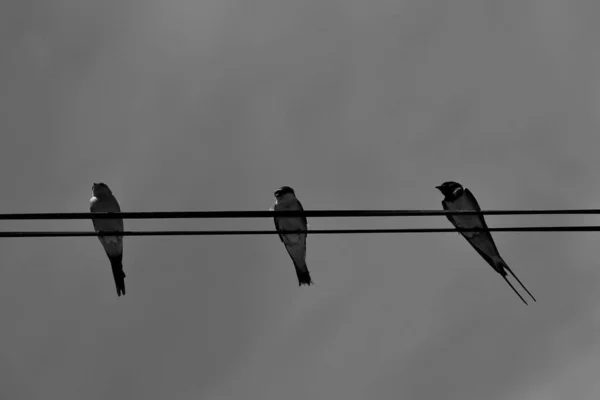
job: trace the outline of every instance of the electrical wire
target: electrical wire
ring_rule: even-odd
[[[345,229],[309,230],[283,231],[279,232],[272,230],[199,230],[169,231],[165,230],[153,231],[96,232],[68,231],[25,231],[21,232],[13,231],[0,232],[0,238],[68,237],[115,236],[221,236],[244,235],[264,235],[292,233],[306,233],[311,235],[320,234],[368,234],[385,233],[389,234],[396,233],[433,233],[466,232],[480,232],[484,231],[497,232],[600,232],[600,226],[529,226],[527,227],[502,227],[483,229],[428,228],[384,229]]]
[[[600,214],[600,209],[555,209],[553,210],[492,210],[470,211],[463,210],[459,211],[439,210],[315,210],[293,211],[162,211],[140,212],[102,213],[28,213],[0,214],[0,220],[68,220],[97,218],[102,219],[118,218],[125,219],[221,219],[256,218],[291,217],[303,216],[313,218],[366,217],[394,217],[427,216],[470,215],[593,215]]]

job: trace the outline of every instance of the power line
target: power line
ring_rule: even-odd
[[[102,213],[28,213],[0,214],[0,220],[64,220],[87,219],[95,218],[100,219],[120,218],[125,219],[206,219],[271,218],[275,216],[284,217],[295,217],[302,216],[314,218],[330,217],[334,218],[343,217],[394,217],[427,216],[468,215],[589,215],[600,214],[600,209],[556,209],[552,210],[490,210],[474,211],[418,210],[316,210],[294,211],[162,211],[140,212]]]
[[[27,231],[23,232],[11,231],[0,232],[0,238],[69,237],[115,236],[220,236],[243,235],[266,235],[279,234],[279,232],[272,230],[190,230],[188,231],[139,231],[105,232],[59,231]],[[283,231],[281,233],[307,233],[312,235],[317,234],[351,234],[400,233],[438,233],[461,232],[480,232],[486,230],[480,229],[429,228],[408,228],[404,229],[347,229],[313,230]],[[600,226],[531,226],[527,227],[507,227],[487,228],[491,232],[600,232]]]

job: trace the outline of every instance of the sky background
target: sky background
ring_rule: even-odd
[[[306,209],[442,209],[436,185],[454,179],[472,190],[483,209],[597,208],[599,204],[600,88],[599,3],[580,0],[461,0],[450,3],[430,0],[169,0],[7,0],[0,3],[0,212],[87,212],[93,182],[107,182],[125,211],[196,210],[265,210],[272,206],[274,188],[290,184]],[[202,237],[125,237],[126,296],[117,298],[107,256],[96,238],[1,239],[0,244],[0,397],[4,399],[349,399],[597,399],[600,395],[600,272],[597,259],[598,233],[494,233],[501,254],[540,302],[527,307],[458,234],[401,235],[309,235],[307,263],[316,285],[299,289],[290,258],[276,236]],[[272,219],[249,220],[125,220],[125,229],[272,229]],[[450,227],[444,216],[402,219],[308,219],[313,229],[364,227]],[[594,216],[488,216],[489,226],[599,223]],[[93,230],[90,220],[2,222],[2,230]]]

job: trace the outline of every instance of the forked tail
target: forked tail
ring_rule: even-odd
[[[502,260],[499,262],[499,266],[501,269],[503,273],[501,273],[501,274],[505,280],[513,290],[526,305],[527,303],[514,287],[508,280],[506,275],[507,275],[505,271],[508,270],[510,273],[521,286],[529,295],[533,300],[534,302],[538,302],[535,298],[529,291],[526,287],[514,273],[508,265]]]
[[[538,302],[537,301],[535,298],[529,291],[525,286],[514,273],[506,264],[505,267],[517,281],[522,287],[529,295],[534,301],[534,302]]]
[[[517,295],[523,302],[525,305],[529,305],[528,304],[514,287],[507,278],[505,273],[504,275],[502,275],[504,279],[507,283]]]

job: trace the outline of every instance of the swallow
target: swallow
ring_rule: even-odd
[[[280,239],[284,244],[288,253],[293,261],[297,276],[299,285],[309,285],[313,284],[306,262],[306,233],[291,233],[283,234],[279,234]],[[275,200],[274,211],[304,211],[300,201],[296,198],[294,190],[288,186],[282,186],[274,192]],[[285,231],[302,230],[306,230],[308,225],[306,217],[276,217],[274,219],[275,227],[278,232]]]
[[[467,232],[459,232],[472,246],[479,254],[494,270],[500,274],[512,289],[527,306],[527,303],[507,278],[507,269],[512,275],[535,302],[537,301],[502,258],[499,253],[491,234],[489,231],[483,215],[447,215],[448,220],[457,228],[469,229],[478,228],[482,229],[481,231]],[[450,210],[481,211],[479,204],[469,189],[465,188],[460,184],[452,181],[449,181],[435,187],[445,196],[442,202],[444,210]]]
[[[110,261],[117,292],[118,296],[125,295],[125,284],[124,279],[126,276],[123,270],[122,260],[123,252],[123,236],[98,236]],[[92,187],[93,196],[90,200],[90,212],[120,212],[120,207],[116,199],[106,184],[102,183],[94,183]],[[121,232],[125,229],[121,218],[109,219],[96,219],[92,218],[93,225],[96,232]]]

